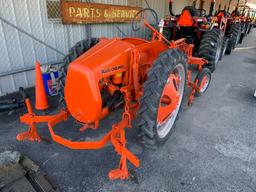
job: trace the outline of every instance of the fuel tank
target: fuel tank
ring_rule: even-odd
[[[92,123],[99,120],[100,115],[102,108],[102,102],[99,85],[99,82],[102,78],[114,75],[114,74],[126,71],[130,63],[131,51],[135,45],[129,42],[118,39],[102,39],[100,42],[78,58],[69,65],[67,75],[64,92],[65,94],[65,99],[67,107],[70,113],[74,118],[80,122],[85,123]]]

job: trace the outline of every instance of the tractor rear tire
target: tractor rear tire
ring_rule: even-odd
[[[207,32],[203,35],[199,49],[199,57],[201,57],[207,60],[208,60],[208,64],[205,66],[207,67],[213,72],[215,71],[217,63],[219,62],[221,55],[222,46],[223,40],[223,36],[222,31],[216,28],[213,29]]]
[[[239,44],[242,44],[243,40],[246,35],[246,25],[247,24],[243,23],[241,25],[241,34],[238,41]]]
[[[139,130],[139,136],[142,144],[149,148],[153,149],[162,144],[166,141],[173,131],[178,114],[182,105],[185,89],[187,77],[187,69],[186,58],[182,52],[176,49],[169,49],[161,54],[158,58],[154,63],[148,75],[148,80],[143,84],[144,93],[141,98],[140,107],[137,118],[137,126]],[[165,120],[163,124],[161,124],[160,128],[165,128],[161,125],[167,125],[164,123],[168,123],[167,129],[161,130],[166,132],[160,132],[159,129],[158,113],[162,103],[162,99],[167,95],[164,95],[165,86],[172,84],[176,90],[182,90],[179,94],[179,101],[177,106]],[[170,81],[169,76],[174,74],[179,73],[179,80],[180,84],[177,85],[174,81]],[[184,72],[180,75],[179,70]],[[171,98],[171,104],[173,101]]]
[[[89,39],[85,39],[80,41],[74,46],[70,49],[68,55],[67,54],[64,58],[64,65],[66,69],[67,69],[70,63],[79,57],[84,53],[87,51],[99,42],[99,39],[97,38],[93,38]]]
[[[229,49],[234,49],[237,45],[239,42],[239,40],[241,36],[241,25],[238,23],[235,23],[231,24],[231,25],[229,29],[228,34],[230,38],[228,44],[227,52],[225,53],[230,54],[231,54],[231,51],[233,51]]]
[[[233,49],[233,46],[231,42],[231,38],[230,37],[227,43],[227,48],[225,52],[225,54],[230,55]]]
[[[242,44],[243,40],[245,36],[245,33],[242,33],[239,40],[239,44]]]
[[[251,30],[253,26],[252,24],[249,24],[248,34],[250,34]]]
[[[58,80],[59,82],[59,102],[65,106],[64,93],[65,82],[67,71],[69,64],[79,57],[99,42],[99,39],[97,38],[92,38],[88,39],[85,39],[80,41],[74,46],[70,49],[68,54],[64,57],[63,62],[64,63],[61,67],[60,70],[61,74]]]
[[[222,48],[220,59],[221,61],[222,59],[225,54],[228,47],[229,38],[228,37],[224,37],[223,39]]]

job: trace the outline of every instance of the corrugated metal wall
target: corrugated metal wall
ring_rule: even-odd
[[[70,47],[80,40],[89,35],[86,25],[63,25],[57,21],[49,21],[47,15],[46,4],[46,0],[0,0],[0,16],[39,39],[45,42],[63,53],[67,53]],[[1,73],[33,66],[35,61],[38,60],[42,63],[54,62],[62,59],[63,56],[50,49],[34,40],[10,26],[0,20],[0,75]],[[2,95],[16,91],[20,86],[29,87],[34,85],[34,72],[31,71],[3,77],[0,77],[0,95]],[[123,36],[112,24],[91,25],[92,36],[99,37],[103,36],[108,37],[112,37]],[[142,5],[143,7],[147,7],[145,0],[95,0],[95,2],[102,3],[125,5]],[[155,9],[159,15],[159,17],[163,17],[165,9],[166,0],[156,1],[158,0],[147,0],[151,8]],[[135,33],[131,32],[131,25],[127,24],[118,24],[124,33],[130,36],[146,37],[147,35],[145,30]]]

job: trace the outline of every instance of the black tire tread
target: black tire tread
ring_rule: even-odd
[[[206,73],[207,75],[207,72],[210,76],[210,80],[211,82],[211,71],[207,68],[203,68],[203,70],[202,71],[198,73],[197,78],[196,76],[195,81],[198,80],[198,84],[201,84],[202,80]],[[195,97],[199,97],[203,95],[205,93],[203,93],[196,91],[195,93]],[[208,86],[205,91],[206,92],[210,84],[210,82],[209,82]]]
[[[60,85],[59,90],[59,102],[64,106],[65,106],[64,91],[66,75],[69,64],[79,57],[88,50],[99,42],[99,39],[97,38],[89,38],[91,39],[86,39],[82,40],[77,43],[70,49],[68,54],[64,57],[63,62],[64,63],[61,67],[60,70],[61,74],[58,80]]]
[[[215,61],[215,57],[217,50],[222,42],[222,38],[223,38],[221,30],[217,29],[218,28],[213,28],[213,29],[209,31],[204,34],[200,44],[199,51],[199,56],[207,60],[208,60],[208,64],[206,66],[213,72],[215,69],[216,65]],[[211,44],[214,43],[214,46]]]
[[[241,27],[239,23],[234,23],[232,24],[231,25],[228,31],[228,35],[230,38],[228,46],[232,48],[233,50],[237,45],[238,44],[240,37],[239,39],[241,31]],[[231,54],[231,51],[230,52]]]
[[[168,78],[170,72],[172,71],[176,64],[181,63],[185,66],[185,76],[186,74],[186,63],[184,54],[180,51],[176,49],[169,49],[161,54],[158,58],[154,63],[151,69],[148,74],[148,78],[146,82],[145,82],[143,86],[144,90],[144,94],[141,98],[140,105],[141,106],[138,112],[137,121],[137,126],[139,129],[139,136],[141,141],[146,147],[151,148],[155,148],[166,140],[173,130],[174,126],[171,130],[168,135],[163,139],[159,139],[156,129],[157,122],[156,121],[158,110],[159,103],[161,98],[162,92]],[[186,87],[186,81],[185,84]]]

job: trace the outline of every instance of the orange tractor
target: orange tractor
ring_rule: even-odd
[[[195,46],[193,52],[194,57],[195,56],[201,57],[209,61],[208,62],[207,66],[213,73],[216,67],[224,52],[222,47],[224,38],[223,31],[225,30],[225,23],[222,22],[221,25],[224,25],[224,28],[220,27],[217,22],[211,22],[209,18],[211,17],[214,7],[214,1],[211,1],[210,13],[211,14],[207,15],[207,10],[203,9],[203,5],[200,6],[200,9],[198,9],[194,6],[188,6],[184,7],[184,8],[180,14],[176,15],[173,13],[172,8],[173,3],[172,0],[169,0],[169,6],[170,16],[165,18],[165,22],[164,35],[170,40],[176,40],[182,38],[186,38],[186,42],[190,44],[192,42]]]
[[[110,171],[108,175],[110,179],[127,179],[130,175],[127,166],[127,159],[136,167],[140,166],[140,161],[126,146],[125,128],[132,128],[132,120],[136,119],[136,123],[135,127],[139,130],[139,137],[141,142],[147,147],[154,148],[164,143],[173,131],[175,123],[183,101],[186,87],[192,88],[192,91],[187,102],[191,105],[195,96],[201,96],[208,88],[211,78],[211,72],[204,66],[208,64],[205,59],[192,56],[194,44],[186,44],[185,39],[180,39],[176,41],[169,41],[157,30],[145,21],[144,24],[153,34],[151,41],[137,38],[119,38],[109,39],[105,38],[85,40],[80,42],[72,48],[69,55],[65,58],[66,64],[63,68],[63,76],[60,80],[63,89],[61,89],[62,95],[63,109],[56,114],[47,116],[39,116],[34,113],[29,99],[26,97],[26,105],[29,112],[20,117],[21,121],[29,126],[29,130],[16,136],[18,140],[40,141],[41,139],[37,131],[36,124],[46,122],[53,141],[72,149],[81,150],[90,150],[103,148],[108,142],[112,144],[115,150],[121,157],[118,168]],[[80,123],[83,124],[81,131],[88,129],[98,129],[101,119],[105,118],[108,114],[120,109],[124,110],[123,111],[121,120],[113,125],[111,130],[101,139],[97,141],[73,141],[56,134],[56,125],[66,120],[71,116]],[[187,69],[189,63],[197,66],[198,73],[196,78],[192,81],[191,71]],[[162,31],[162,25],[159,30]]]

